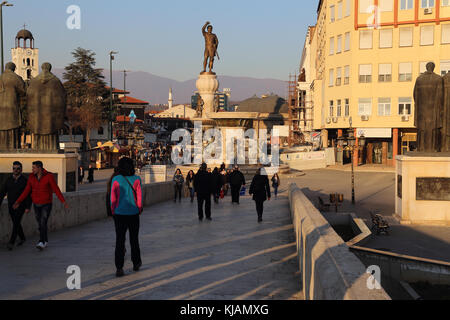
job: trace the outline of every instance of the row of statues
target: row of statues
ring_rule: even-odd
[[[443,77],[434,73],[435,65],[433,62],[429,62],[426,67],[427,71],[417,78],[414,89],[415,111],[415,119],[414,123],[417,130],[417,152],[450,152],[450,72]]]
[[[6,64],[4,73],[0,77],[0,114],[2,118],[0,122],[0,151],[13,151],[21,148],[21,129],[28,130],[32,135],[32,149],[38,151],[55,151],[59,149],[59,131],[64,127],[64,119],[66,111],[67,99],[66,91],[62,83],[56,76],[51,73],[52,64],[48,63],[42,64],[42,71],[37,77],[30,79],[28,86],[20,76],[15,73],[16,67],[14,63],[10,62]],[[21,101],[23,97],[26,97],[25,107],[21,108]],[[24,117],[22,112],[26,112],[26,126],[23,122]]]

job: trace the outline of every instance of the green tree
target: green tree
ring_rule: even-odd
[[[96,62],[95,53],[89,50],[78,47],[72,54],[74,58],[74,62],[65,67],[65,72],[62,77],[65,81],[64,85],[67,92],[68,102],[68,109],[72,111],[68,113],[68,120],[70,129],[73,127],[80,126],[84,133],[84,140],[91,149],[90,138],[90,131],[99,127],[107,119],[109,103],[109,91],[106,89],[104,80],[103,69],[95,68]]]

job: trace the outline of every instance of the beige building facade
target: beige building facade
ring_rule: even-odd
[[[338,137],[345,135],[351,121],[357,137],[364,136],[367,142],[354,157],[355,164],[383,164],[393,166],[395,162],[395,156],[415,149],[416,133],[414,125],[414,106],[413,91],[416,78],[424,71],[427,63],[433,61],[436,66],[435,72],[441,75],[446,74],[450,69],[450,1],[446,0],[320,0],[318,6],[318,19],[311,38],[311,26],[308,31],[308,50],[315,59],[302,60],[302,68],[309,64],[305,69],[314,71],[306,82],[310,84],[305,93],[312,97],[313,130],[321,130],[325,146],[336,146]]]

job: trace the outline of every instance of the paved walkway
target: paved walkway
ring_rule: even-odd
[[[232,204],[229,196],[219,205],[213,204],[213,221],[200,223],[197,218],[194,204],[185,199],[181,204],[169,202],[147,208],[142,216],[140,239],[144,267],[137,273],[133,272],[129,254],[130,250],[128,243],[125,267],[126,277],[116,278],[113,258],[115,237],[112,219],[104,220],[50,234],[50,245],[45,252],[38,252],[33,246],[37,239],[30,239],[25,245],[10,252],[1,250],[0,255],[0,299],[199,299],[203,300],[226,299],[301,299],[300,284],[301,278],[298,271],[295,240],[286,194],[266,203],[263,224],[257,224],[254,203],[247,195],[238,206]],[[70,291],[66,288],[67,277],[66,270],[69,265],[77,265],[81,268],[82,290]]]

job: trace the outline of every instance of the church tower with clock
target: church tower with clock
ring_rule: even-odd
[[[15,48],[11,49],[12,61],[16,66],[15,72],[25,81],[37,76],[39,73],[39,49],[35,48],[34,38],[31,32],[25,29],[25,26],[24,29],[20,30],[17,34],[15,41]]]

